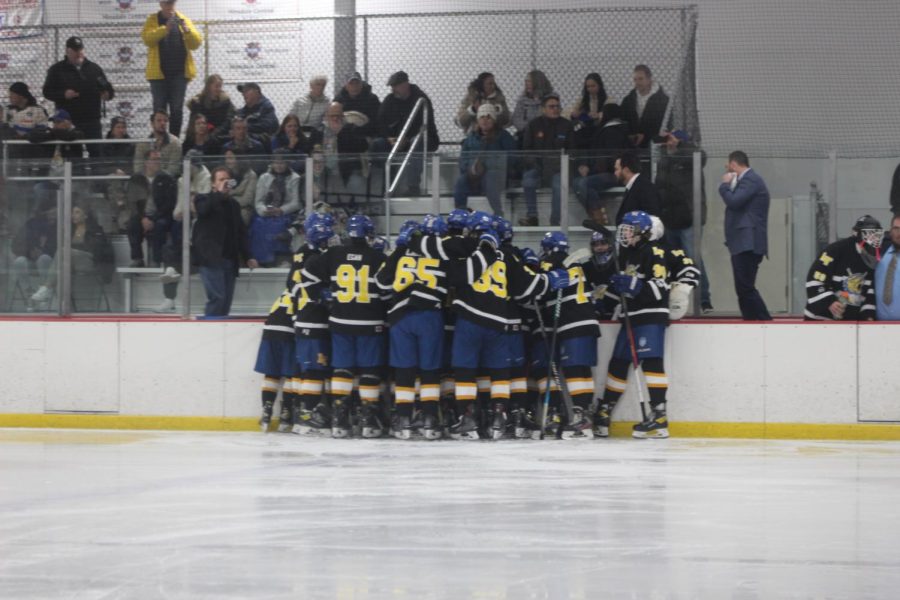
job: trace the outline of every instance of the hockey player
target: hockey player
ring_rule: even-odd
[[[690,307],[691,291],[699,286],[701,273],[693,261],[682,248],[672,249],[667,242],[665,235],[665,228],[662,220],[658,217],[651,215],[651,240],[659,245],[666,251],[666,263],[668,283],[670,284],[669,304],[670,314],[670,321],[679,320],[686,314]]]
[[[808,300],[803,314],[806,320],[836,320],[851,321],[874,320],[876,315],[874,283],[874,269],[880,257],[880,248],[884,233],[881,224],[869,215],[864,215],[857,220],[852,229],[853,235],[829,245],[809,269],[806,286]]]
[[[632,435],[637,438],[665,438],[669,435],[666,408],[667,379],[664,367],[664,352],[665,332],[669,317],[666,254],[662,248],[650,240],[652,223],[649,215],[641,210],[625,213],[616,233],[619,253],[615,274],[610,277],[610,285],[615,295],[624,296],[632,336],[628,333],[624,313],[622,317],[623,324],[617,337],[609,366],[604,398],[597,412],[595,433],[607,437],[611,413],[626,388],[629,365],[632,361],[632,346],[643,369],[648,388],[651,409],[642,422],[634,425]]]
[[[563,439],[583,438],[590,439],[593,435],[589,408],[593,399],[594,385],[591,369],[597,363],[597,339],[600,335],[599,323],[591,303],[589,281],[580,263],[567,264],[569,245],[566,235],[561,232],[547,232],[541,242],[541,270],[545,272],[560,270],[567,273],[567,286],[559,288],[558,293],[545,296],[537,306],[541,312],[538,329],[533,334],[533,349],[531,366],[540,375],[539,392],[542,396],[550,385],[552,390],[560,384],[566,387],[574,406],[574,417],[571,423],[567,422],[555,433]],[[553,361],[554,380],[559,376],[560,382],[546,380],[546,371],[550,361]],[[557,346],[550,349],[555,329]],[[561,391],[557,389],[555,403],[558,407],[558,396]]]
[[[374,231],[374,225],[368,216],[354,215],[347,222],[348,243],[328,248],[324,253],[309,260],[302,271],[302,285],[310,295],[322,294],[330,300],[329,326],[331,333],[333,374],[331,380],[332,410],[332,436],[338,438],[347,437],[351,431],[350,408],[355,376],[359,375],[360,421],[362,437],[381,437],[384,429],[379,401],[380,395],[381,372],[386,359],[385,312],[385,300],[375,283],[375,275],[385,260],[385,255],[369,245],[368,239]]]
[[[293,323],[296,351],[298,380],[294,387],[298,389],[300,407],[295,416],[293,432],[300,435],[330,433],[330,417],[327,405],[322,401],[325,383],[330,370],[331,341],[328,329],[328,310],[322,298],[310,296],[307,288],[302,286],[302,270],[306,262],[324,252],[334,235],[333,226],[334,220],[331,214],[311,213],[304,222],[306,243],[294,257],[294,264],[300,267],[293,279],[292,297],[296,310]]]

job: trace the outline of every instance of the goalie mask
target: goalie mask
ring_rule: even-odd
[[[874,268],[881,257],[880,250],[881,245],[884,235],[884,231],[879,221],[870,215],[864,215],[857,220],[853,228],[862,259],[869,268]]]
[[[613,256],[613,237],[611,233],[605,229],[601,231],[594,231],[591,236],[591,250],[594,262],[601,266],[608,264]]]
[[[652,227],[652,222],[649,214],[643,211],[633,211],[625,214],[617,230],[617,240],[620,245],[625,247],[634,246],[650,238],[650,234]]]

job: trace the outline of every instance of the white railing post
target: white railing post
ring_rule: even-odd
[[[67,316],[71,315],[72,273],[72,257],[71,253],[72,233],[72,162],[67,160],[64,164],[64,171],[61,218],[59,222],[62,232],[62,244],[57,249],[57,257],[61,256],[61,280],[57,288],[59,301],[59,316]]]
[[[183,160],[182,193],[186,203],[182,208],[182,239],[181,243],[182,261],[181,268],[182,274],[181,281],[183,285],[181,316],[185,319],[190,319],[191,295],[191,267],[190,244],[192,232],[191,193],[191,163],[190,159]]]

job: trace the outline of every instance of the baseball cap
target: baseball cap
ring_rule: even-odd
[[[80,50],[84,48],[84,44],[82,38],[75,36],[71,36],[66,41],[66,47],[75,50]]]
[[[259,84],[254,82],[248,82],[246,83],[240,84],[237,86],[237,90],[242,93],[246,90],[254,89],[261,94],[261,90]]]
[[[409,82],[409,78],[407,73],[403,71],[399,71],[392,74],[389,79],[387,83],[388,86],[392,87],[399,84]]]
[[[64,121],[66,120],[71,121],[71,117],[68,111],[63,109],[59,109],[54,113],[52,117],[50,117],[50,121],[56,122],[57,121]]]
[[[681,142],[685,142],[689,141],[690,137],[688,133],[684,130],[678,129],[669,133]]]
[[[345,83],[348,83],[355,80],[362,81],[362,78],[359,72],[351,72],[351,73],[347,75],[345,79]]]

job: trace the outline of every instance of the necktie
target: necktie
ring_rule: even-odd
[[[883,295],[882,298],[885,305],[888,306],[892,303],[893,297],[893,291],[895,275],[898,258],[898,254],[895,249],[887,268],[887,273],[885,274]]]

